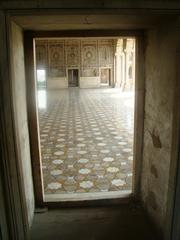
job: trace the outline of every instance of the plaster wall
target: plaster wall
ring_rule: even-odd
[[[171,157],[172,130],[173,126],[172,117],[173,119],[173,103],[176,75],[176,42],[177,34],[174,26],[172,25],[161,26],[157,29],[147,31],[146,40],[145,63],[145,109],[144,132],[143,166],[142,171],[141,185],[142,189],[142,199],[147,210],[163,233],[165,232],[164,226],[165,222],[167,208],[168,186],[170,176],[169,173]]]
[[[68,81],[66,77],[63,77],[59,78],[48,78],[47,81],[47,88],[50,89],[55,89],[64,88],[68,88]]]
[[[22,172],[23,178],[25,197],[26,203],[25,201],[27,211],[29,226],[31,225],[33,219],[34,211],[34,198],[32,177],[31,164],[31,160],[29,144],[29,137],[27,117],[26,94],[25,70],[24,63],[23,35],[20,27],[13,23],[11,26],[11,56],[12,56],[11,60],[12,78],[13,100],[14,106],[13,106],[15,118],[15,131],[16,131],[18,155],[20,166]]]
[[[97,88],[101,86],[100,81],[100,77],[80,77],[80,81],[79,84],[80,88]]]

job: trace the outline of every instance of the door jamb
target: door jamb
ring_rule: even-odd
[[[29,124],[30,146],[31,152],[32,166],[33,178],[34,182],[35,200],[37,206],[41,207],[43,203],[43,198],[44,194],[43,189],[42,165],[41,158],[41,154],[39,130],[38,118],[37,107],[36,84],[36,79],[35,58],[35,52],[34,41],[30,34],[26,32],[24,35],[24,47],[25,65],[26,83],[28,91],[27,92],[27,102],[28,120]]]
[[[180,210],[179,206],[180,202],[180,100],[179,96],[180,88],[180,71],[179,67],[180,57],[180,49],[178,49],[176,56],[176,80],[174,101],[173,112],[173,120],[172,143],[171,160],[170,171],[170,175],[169,182],[168,187],[169,185],[168,194],[167,205],[166,222],[166,226],[168,226],[165,237],[166,240],[179,240],[180,238],[180,227],[179,223],[180,219]]]
[[[11,20],[8,14],[0,11],[0,30],[1,34],[0,43],[0,56],[1,54],[0,61],[0,104],[1,113],[0,118],[0,136],[2,147],[0,150],[1,168],[0,172],[1,182],[3,193],[3,200],[2,204],[3,208],[3,213],[4,219],[2,222],[3,224],[2,226],[5,231],[4,233],[3,239],[29,239],[29,234],[26,215],[24,208],[24,194],[22,190],[22,179],[18,156],[17,141],[15,131],[15,127],[13,107],[12,88],[11,64],[10,47],[10,36]],[[4,225],[7,224],[6,228]]]
[[[80,73],[80,68],[78,67],[67,67],[66,70],[66,75],[68,83],[68,87],[69,87],[69,83],[68,74],[68,70],[75,70],[73,69],[78,70],[78,86],[76,87],[81,87],[79,85],[80,81],[80,77],[79,79]]]
[[[140,199],[141,177],[142,157],[144,125],[143,127],[144,113],[144,49],[144,37],[142,31],[129,31],[128,36],[127,35],[127,31],[104,31],[79,31],[65,32],[61,31],[57,32],[39,32],[29,31],[25,32],[25,63],[27,84],[29,84],[29,88],[27,101],[29,112],[29,119],[30,137],[30,141],[32,146],[32,161],[33,165],[34,185],[36,198],[36,205],[41,206],[45,206],[45,203],[43,201],[42,177],[41,160],[40,156],[39,135],[38,118],[37,114],[36,101],[36,95],[35,93],[36,89],[34,77],[34,67],[33,44],[33,38],[42,38],[59,37],[63,38],[68,37],[82,37],[86,36],[97,37],[107,37],[111,36],[123,37],[135,37],[136,41],[136,70],[135,93],[135,104],[134,127],[134,155],[133,178],[133,182],[132,193],[133,199]],[[35,169],[37,170],[38,167],[38,172],[35,173]],[[57,202],[55,205],[57,206]]]
[[[111,86],[112,78],[112,67],[100,67],[100,74],[101,74],[101,70],[104,69],[108,69],[109,71],[109,80],[108,84],[104,84],[106,86]],[[100,76],[100,82],[101,80],[101,75]],[[103,86],[103,84],[101,85]]]

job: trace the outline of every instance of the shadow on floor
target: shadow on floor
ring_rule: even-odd
[[[161,240],[157,236],[156,232],[146,215],[140,207],[135,206],[123,205],[124,206],[102,207],[76,208],[72,208],[55,210],[50,210],[44,213],[40,213],[35,215],[35,217],[31,232],[31,240],[99,240],[117,240],[115,239],[124,240]]]

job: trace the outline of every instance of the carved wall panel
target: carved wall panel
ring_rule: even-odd
[[[64,41],[49,41],[49,57],[50,67],[64,66],[65,65],[64,56]]]
[[[37,41],[36,44],[36,64],[37,68],[46,68],[48,64],[48,60],[47,47],[47,41]]]
[[[80,40],[68,40],[65,42],[65,46],[66,62],[66,66],[69,67],[78,67],[80,64]]]
[[[82,66],[96,66],[98,65],[97,48],[97,41],[95,40],[86,40],[85,42],[85,40],[81,42],[81,52],[82,62]]]

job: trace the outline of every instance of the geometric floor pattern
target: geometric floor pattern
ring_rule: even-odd
[[[132,186],[133,147],[134,101],[133,92],[122,92],[118,89],[109,88],[95,89],[89,89],[70,88],[59,90],[39,90],[38,94],[41,152],[43,173],[44,189],[44,194],[60,194],[110,192],[125,190],[131,190]]]

